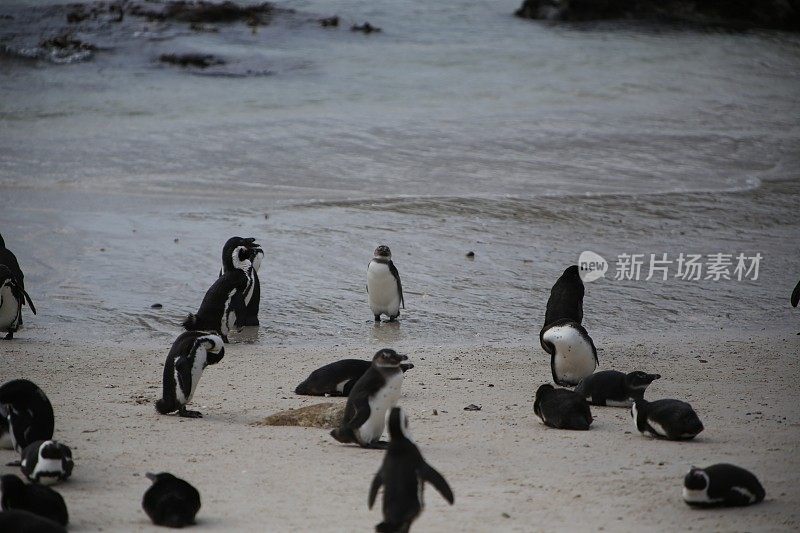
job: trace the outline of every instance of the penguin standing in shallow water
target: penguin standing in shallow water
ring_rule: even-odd
[[[30,297],[25,290],[24,281],[24,275],[13,252],[7,249],[2,235],[0,235],[0,332],[4,331],[8,334],[4,337],[7,341],[12,339],[14,334],[23,324],[22,307],[27,303],[35,316],[36,310]]]
[[[679,400],[671,399],[664,399],[650,402],[641,399],[634,401],[631,410],[631,414],[638,431],[645,435],[671,440],[688,440],[693,438],[703,430],[704,426],[690,404]]]
[[[18,476],[8,474],[0,477],[0,508],[7,510],[15,509],[27,511],[51,520],[66,527],[68,521],[68,512],[63,497],[53,489],[42,485],[34,484],[25,484]]]
[[[238,316],[244,316],[245,310],[245,296],[251,289],[253,282],[253,268],[251,260],[254,256],[254,251],[243,246],[237,246],[231,254],[233,269],[219,277],[215,283],[208,289],[199,309],[196,314],[189,314],[182,324],[186,330],[209,330],[220,334],[224,342],[228,342],[227,335],[232,330],[239,330],[240,326],[236,325]]]
[[[234,270],[234,266],[232,256],[233,252],[236,247],[242,246],[252,251],[253,281],[249,289],[244,296],[245,309],[241,316],[237,316],[237,326],[241,327],[246,326],[259,326],[258,314],[260,299],[260,282],[258,274],[264,254],[263,250],[259,244],[255,243],[255,238],[250,238],[232,237],[227,241],[223,247],[222,256],[222,268],[220,272],[220,277]]]
[[[382,314],[388,315],[390,321],[394,321],[399,315],[401,306],[405,309],[402,286],[398,271],[391,259],[391,252],[388,246],[382,245],[375,249],[374,256],[368,265],[367,274],[367,289],[371,311],[376,322],[380,321]]]
[[[168,527],[179,528],[195,523],[195,517],[201,506],[200,494],[191,484],[169,473],[161,473],[157,474],[147,473],[146,477],[154,483],[148,488],[143,497],[142,504],[143,508],[154,524]]]
[[[68,479],[71,475],[74,465],[71,449],[67,446],[54,440],[36,441],[30,444],[22,451],[20,465],[22,472],[31,482],[47,484]]]
[[[558,389],[549,384],[542,384],[536,392],[534,407],[534,412],[545,425],[558,429],[579,430],[588,430],[593,420],[589,405],[583,397],[575,392],[565,389]]]
[[[365,448],[385,449],[388,444],[380,439],[384,430],[386,414],[396,403],[400,396],[403,379],[403,372],[400,367],[401,362],[408,359],[406,355],[402,355],[391,349],[382,349],[375,354],[371,366],[353,387],[349,394],[342,421],[339,428],[332,430],[331,435],[338,441],[344,443],[356,443]]]
[[[581,395],[592,405],[618,407],[631,407],[634,400],[641,400],[647,387],[655,380],[660,378],[660,374],[650,374],[636,370],[627,374],[613,370],[607,370],[591,374],[583,379],[574,390]]]
[[[203,417],[200,412],[186,410],[186,406],[191,400],[199,381],[206,366],[216,364],[224,357],[223,339],[218,336],[202,331],[183,332],[173,343],[164,365],[162,398],[155,403],[156,409],[160,414],[167,414],[176,411],[180,417],[199,418]]]
[[[743,468],[730,464],[721,463],[704,468],[692,467],[685,477],[682,495],[684,500],[688,505],[698,507],[712,507],[745,506],[761,502],[765,497],[765,490],[755,475]]]
[[[52,405],[43,391],[36,385],[30,381],[23,379],[18,379],[7,382],[0,387],[0,416],[4,417],[6,423],[0,426],[0,442],[4,447],[14,449],[20,452],[29,444],[38,440],[47,440],[52,438],[54,430],[54,415]]]
[[[408,429],[408,420],[402,408],[394,406],[389,415],[389,425],[390,443],[380,469],[375,476],[370,487],[367,505],[372,508],[379,490],[383,485],[383,511],[384,521],[376,526],[376,531],[384,533],[397,532],[408,532],[412,523],[419,515],[423,509],[423,491],[425,482],[431,483],[444,498],[452,505],[454,501],[454,495],[447,481],[432,467],[425,461],[410,435]]]
[[[372,366],[372,362],[358,359],[344,359],[321,367],[313,371],[308,378],[296,387],[295,393],[300,395],[321,396],[348,396],[354,385],[368,369]],[[414,364],[404,363],[399,366],[403,372],[413,368]]]

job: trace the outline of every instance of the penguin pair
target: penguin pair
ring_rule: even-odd
[[[598,364],[597,351],[591,337],[582,325],[583,313],[583,301],[585,290],[577,265],[572,265],[566,269],[553,286],[547,304],[545,322],[540,334],[540,345],[551,357],[551,370],[554,382],[559,385],[571,387],[575,386],[583,379],[593,373]]]
[[[4,339],[10,340],[23,324],[22,307],[27,303],[34,315],[36,314],[36,309],[24,286],[24,275],[14,254],[6,248],[2,235],[0,235],[0,332],[6,332]]]
[[[645,390],[655,380],[660,379],[660,374],[650,374],[640,371],[636,371],[626,374],[613,370],[606,370],[589,375],[582,380],[575,389],[575,392],[581,395],[592,405],[618,407],[631,407],[634,401],[643,399]]]
[[[413,522],[424,508],[423,493],[425,482],[431,483],[450,505],[454,504],[454,495],[449,485],[442,475],[426,462],[410,435],[408,428],[408,419],[401,407],[393,407],[389,415],[389,428],[390,442],[384,459],[370,486],[368,498],[368,508],[372,509],[379,489],[383,487],[383,497],[382,508],[384,520],[376,526],[376,531],[383,533],[408,532]]]
[[[321,367],[315,370],[301,383],[295,388],[295,393],[300,395],[321,396],[348,396],[354,385],[372,365],[371,361],[352,359],[344,359]],[[410,363],[402,363],[399,368],[404,372],[415,367]]]
[[[703,431],[704,427],[698,416],[690,404],[676,399],[663,399],[650,402],[643,399],[638,399],[633,402],[631,409],[631,414],[637,430],[644,435],[667,440],[690,440]]]
[[[388,316],[390,322],[396,320],[400,313],[401,306],[405,309],[402,285],[398,271],[392,260],[392,255],[388,246],[380,245],[374,250],[374,255],[367,268],[367,290],[370,308],[374,317],[375,322],[380,322],[382,314]]]
[[[236,324],[238,327],[259,326],[258,315],[260,300],[260,282],[258,274],[264,255],[263,249],[255,242],[255,238],[244,238],[236,236],[231,238],[224,244],[222,252],[222,267],[220,271],[220,277],[224,276],[235,269],[233,258],[233,253],[236,248],[242,246],[252,251],[252,256],[251,261],[253,269],[252,274],[252,282],[244,295],[244,311],[237,317]]]
[[[244,246],[236,246],[230,254],[232,268],[222,274],[208,290],[196,314],[189,314],[182,324],[186,330],[206,330],[215,332],[221,336],[224,342],[229,341],[227,336],[230,331],[239,331],[242,327],[239,318],[246,316],[246,297],[249,292],[252,298],[254,279],[254,270],[252,261],[256,255],[255,249]]]
[[[387,443],[380,440],[384,430],[386,414],[396,403],[400,396],[404,374],[400,366],[408,357],[390,349],[382,349],[375,354],[370,367],[355,384],[349,394],[344,414],[339,427],[330,433],[338,441],[344,443],[356,443],[365,448],[386,449]]]
[[[19,466],[23,474],[33,483],[50,484],[67,480],[71,475],[74,465],[71,449],[67,446],[55,440],[40,440],[31,443],[22,450]],[[9,463],[10,466],[17,463]]]
[[[18,452],[22,452],[25,447],[35,441],[52,439],[54,431],[54,414],[52,405],[44,392],[33,382],[23,379],[15,379],[0,386],[0,444],[5,448],[14,449]]]
[[[26,511],[65,526],[68,524],[68,513],[66,505],[62,496],[52,488],[37,484],[25,484],[18,476],[8,474],[0,477],[0,508],[5,511],[14,510]],[[6,531],[13,531],[10,529],[2,529]]]
[[[588,430],[593,420],[589,404],[579,393],[566,389],[558,389],[549,384],[542,384],[537,391],[534,403],[534,412],[545,425],[558,429],[577,430]]]
[[[162,398],[156,402],[155,407],[160,414],[166,414],[177,411],[180,417],[199,418],[203,416],[200,412],[187,410],[186,406],[191,400],[204,370],[206,366],[219,363],[224,356],[224,343],[222,337],[202,331],[190,331],[181,333],[173,343],[165,362],[162,383]]]
[[[142,506],[148,516],[154,524],[174,528],[181,528],[195,523],[195,517],[201,506],[200,495],[196,488],[184,480],[169,473],[164,472],[157,474],[149,473],[145,476],[153,482],[143,495]]]
[[[687,504],[693,507],[729,507],[750,505],[763,501],[766,493],[763,487],[755,475],[745,469],[732,464],[720,463],[704,468],[692,467],[685,477],[682,493],[682,497]]]

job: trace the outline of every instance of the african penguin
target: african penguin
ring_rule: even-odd
[[[259,326],[258,316],[260,297],[260,283],[258,273],[264,255],[264,251],[259,244],[255,243],[255,238],[242,238],[237,236],[231,238],[224,244],[222,254],[222,267],[220,273],[220,277],[231,271],[235,268],[232,259],[233,250],[239,246],[243,246],[253,252],[253,256],[251,260],[253,268],[253,282],[244,296],[245,308],[244,312],[241,316],[237,316],[237,326]]]
[[[187,482],[169,473],[162,472],[157,474],[149,473],[145,476],[153,482],[144,494],[142,502],[143,508],[154,524],[168,527],[179,528],[195,523],[195,517],[201,506],[200,494],[197,489]]]
[[[12,533],[66,533],[66,528],[56,522],[25,510],[13,509],[0,512],[0,531]]]
[[[36,310],[30,297],[25,290],[23,273],[14,254],[6,248],[2,235],[0,235],[0,331],[7,331],[6,340],[11,340],[15,332],[23,325],[22,307],[27,302],[35,316]]]
[[[36,484],[26,484],[18,476],[8,474],[0,477],[0,507],[4,510],[17,509],[27,511],[51,520],[66,527],[68,521],[68,513],[66,505],[62,496],[50,487]]]
[[[238,316],[243,316],[245,311],[245,295],[249,292],[254,280],[251,260],[254,255],[254,251],[243,246],[237,246],[231,254],[233,269],[219,277],[213,285],[208,289],[199,309],[196,314],[189,314],[182,324],[186,330],[208,330],[218,333],[226,343],[229,331],[241,329],[236,324]]]
[[[30,443],[39,440],[46,440],[52,438],[54,430],[54,415],[52,405],[43,391],[33,383],[24,379],[18,379],[7,382],[0,387],[0,415],[5,417],[8,438],[0,434],[0,441],[10,445],[10,447],[20,452]]]
[[[391,349],[382,349],[376,353],[370,367],[355,384],[349,394],[340,428],[332,430],[331,435],[338,441],[344,443],[358,443],[361,447],[385,449],[387,443],[379,440],[384,430],[386,414],[396,403],[400,396],[403,379],[403,373],[400,367],[401,362],[408,359],[406,355],[402,355]]]
[[[295,393],[300,395],[321,396],[348,396],[351,389],[364,373],[372,366],[372,362],[358,359],[344,359],[326,365],[315,370],[301,383],[295,388]],[[412,363],[402,363],[399,368],[404,372],[414,367]]]
[[[426,462],[410,435],[408,428],[408,419],[401,407],[393,407],[388,418],[390,442],[380,470],[376,474],[369,489],[368,506],[371,510],[379,490],[383,485],[383,503],[382,507],[384,521],[376,526],[376,531],[385,533],[396,532],[408,532],[412,523],[419,515],[424,508],[423,493],[425,481],[431,483],[442,496],[452,505],[454,501],[454,495],[449,485],[442,475]]]
[[[218,336],[202,331],[190,331],[183,333],[174,341],[166,360],[163,373],[163,387],[162,398],[155,403],[156,409],[160,414],[166,414],[177,411],[179,417],[202,418],[201,412],[187,410],[186,406],[191,400],[199,381],[206,366],[216,364],[224,357],[223,339]]]
[[[631,407],[634,400],[642,399],[646,388],[655,380],[660,378],[660,374],[650,374],[640,371],[636,371],[626,374],[613,370],[607,370],[592,374],[583,379],[574,390],[593,405],[619,407]]]
[[[542,384],[536,392],[534,407],[534,412],[545,425],[558,429],[581,430],[588,430],[593,420],[589,405],[581,395],[566,389],[558,389],[549,384]]]
[[[763,501],[765,497],[765,490],[755,475],[743,468],[730,464],[719,463],[705,468],[692,467],[685,477],[682,495],[685,502],[689,505],[695,507],[715,507],[746,506]]]
[[[593,373],[598,364],[597,351],[591,338],[585,328],[578,323],[568,319],[560,319],[542,329],[540,336],[540,342],[545,350],[551,357],[551,372],[556,385],[574,387],[582,380]]]
[[[382,244],[375,249],[373,258],[368,265],[367,274],[367,289],[371,311],[376,322],[380,321],[382,314],[388,315],[390,321],[394,321],[399,315],[401,306],[405,309],[402,286],[398,271],[391,259],[391,253],[389,247]]]
[[[693,438],[705,428],[690,404],[679,400],[671,399],[663,399],[650,402],[643,399],[638,399],[633,402],[631,409],[631,414],[638,431],[645,435],[672,440],[688,440]]]
[[[565,270],[553,286],[547,302],[544,327],[558,320],[569,319],[581,325],[583,317],[583,301],[585,289],[579,274],[579,269],[577,265],[571,265]]]
[[[21,452],[20,470],[31,482],[47,484],[68,479],[72,472],[74,464],[70,447],[53,440],[40,440],[30,444]]]

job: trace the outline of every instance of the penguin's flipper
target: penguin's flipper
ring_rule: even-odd
[[[21,466],[21,460],[17,460],[15,461],[9,462],[4,466],[19,467]]]
[[[432,484],[443,497],[452,505],[454,502],[454,495],[448,483],[441,474],[428,464],[423,462],[419,470],[419,474],[422,479]]]
[[[797,307],[800,302],[800,280],[795,287],[792,293],[791,298],[791,303],[793,307]]]
[[[372,509],[375,499],[377,495],[378,491],[383,483],[383,481],[380,470],[376,474],[371,484],[369,492],[368,501],[368,508]]]
[[[178,379],[178,385],[187,398],[190,390],[191,392],[192,367],[192,363],[188,357],[180,356],[174,360],[174,365]]]
[[[388,265],[390,271],[394,277],[396,281],[398,290],[399,291],[400,301],[403,309],[405,309],[404,303],[404,299],[401,280],[400,279],[398,271],[391,260],[389,260]]]
[[[370,409],[368,399],[366,396],[355,400],[354,403],[355,412],[349,421],[346,421],[344,425],[353,430],[360,428],[370,417]]]
[[[37,314],[36,309],[28,293],[23,289],[21,289],[27,303],[34,315],[36,315]]]

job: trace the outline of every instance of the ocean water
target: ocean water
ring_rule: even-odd
[[[72,35],[99,46],[90,58],[62,63],[32,58],[40,41],[62,31],[66,11],[56,2],[27,1],[0,6],[0,54],[0,231],[20,259],[41,316],[27,318],[25,335],[50,335],[67,330],[98,337],[167,344],[185,313],[195,311],[218,269],[221,244],[231,235],[256,236],[265,248],[260,329],[237,340],[272,345],[322,342],[358,346],[431,343],[535,343],[549,289],[562,270],[589,249],[612,261],[621,253],[763,253],[760,278],[746,281],[598,281],[587,286],[586,324],[600,346],[604,335],[672,330],[793,327],[799,322],[787,299],[798,277],[800,132],[800,36],[776,32],[735,33],[623,23],[552,25],[513,18],[518,1],[317,1],[277,2],[282,9],[267,26],[217,25],[217,33],[190,31],[185,24],[159,24],[128,16],[121,25],[103,21],[76,26]],[[390,245],[403,280],[408,308],[399,324],[373,326],[364,291],[366,263],[379,242]],[[157,60],[162,53],[211,53],[227,63],[204,70],[166,66]],[[367,21],[383,30],[370,36],[349,31],[349,25]],[[320,28],[316,19],[337,14],[342,20],[339,29]]]

